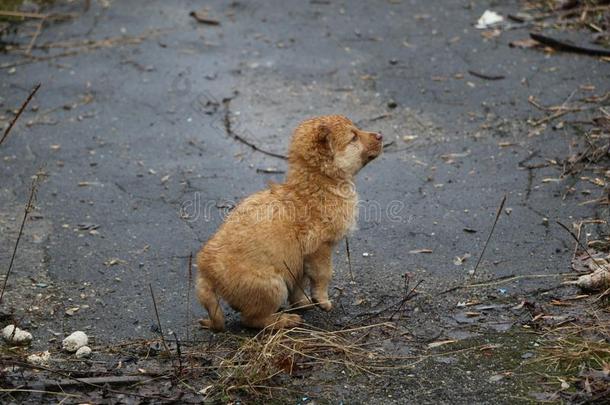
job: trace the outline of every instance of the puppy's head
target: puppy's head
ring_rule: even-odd
[[[338,115],[331,115],[313,118],[302,122],[295,130],[289,152],[289,162],[292,167],[300,167],[319,171],[331,177],[338,178],[349,178],[355,175],[362,167],[381,154],[382,150],[382,136],[378,133],[362,131],[358,128],[346,117]]]

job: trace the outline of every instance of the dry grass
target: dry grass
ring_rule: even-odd
[[[311,327],[299,327],[277,331],[263,330],[255,336],[245,341],[232,355],[221,361],[218,367],[219,383],[227,394],[236,391],[246,391],[251,394],[257,394],[263,388],[268,388],[273,385],[273,379],[281,374],[293,375],[307,369],[323,366],[338,366],[356,373],[367,373],[376,375],[392,366],[400,358],[389,356],[377,347],[374,341],[366,339],[374,329],[394,329],[389,322],[334,331],[327,331]]]
[[[594,401],[610,394],[610,318],[608,309],[590,311],[588,320],[551,329],[545,336],[547,342],[541,346],[541,356],[529,362],[544,365],[547,371],[547,379],[553,383],[561,383],[558,393],[568,401]]]

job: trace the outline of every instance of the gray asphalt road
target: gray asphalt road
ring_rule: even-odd
[[[2,108],[5,121],[38,81],[43,86],[7,141],[1,146],[0,263],[6,269],[32,176],[41,166],[47,175],[39,187],[36,210],[27,225],[5,301],[26,319],[40,348],[56,333],[82,328],[103,342],[150,335],[153,315],[148,284],[154,287],[164,327],[185,335],[188,304],[196,317],[204,313],[191,295],[187,305],[187,258],[215,231],[230,204],[282,177],[281,173],[261,173],[261,169],[285,170],[285,161],[256,151],[232,138],[235,134],[271,152],[285,153],[292,128],[309,116],[333,113],[345,114],[366,129],[382,131],[390,144],[381,158],[363,170],[357,182],[362,204],[359,230],[349,239],[355,283],[350,283],[344,248],[338,246],[334,295],[345,303],[345,311],[330,314],[338,326],[366,307],[400,296],[404,274],[410,272],[432,304],[421,307],[422,318],[408,327],[424,336],[459,336],[447,324],[446,310],[465,297],[461,291],[439,297],[438,292],[464,281],[480,253],[503,195],[507,196],[506,207],[476,275],[477,280],[514,275],[545,275],[549,278],[524,278],[491,291],[495,298],[518,297],[559,282],[555,274],[568,272],[573,246],[569,236],[553,223],[603,215],[596,205],[580,205],[593,197],[580,192],[597,188],[587,183],[575,183],[576,191],[563,198],[570,180],[542,182],[560,175],[555,167],[526,171],[518,163],[564,157],[578,146],[564,129],[536,131],[526,120],[543,116],[526,101],[532,95],[545,104],[560,104],[584,84],[608,91],[609,65],[590,57],[509,48],[510,40],[527,38],[527,27],[508,30],[489,40],[472,26],[486,8],[515,12],[515,6],[462,1],[408,1],[212,2],[116,1],[106,8],[96,1],[86,13],[80,5],[56,6],[79,14],[76,18],[46,25],[35,43],[93,40],[70,55],[8,66],[26,60],[14,51],[0,56]],[[188,13],[205,5],[221,25],[198,24]],[[25,26],[5,40],[28,44]],[[483,80],[467,71],[504,76],[503,80]],[[62,47],[37,51],[37,55],[55,55]],[[241,328],[232,314],[228,321],[235,332]],[[305,317],[313,324],[322,320],[313,312]],[[468,254],[473,255],[459,266],[453,261]],[[433,253],[409,253],[428,248]]]

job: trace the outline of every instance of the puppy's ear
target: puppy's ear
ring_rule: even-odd
[[[325,124],[319,124],[316,129],[316,141],[321,150],[325,150],[332,153],[332,146],[330,138],[331,130],[329,126]]]

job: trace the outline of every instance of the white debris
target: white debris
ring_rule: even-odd
[[[82,346],[77,350],[75,355],[76,355],[77,358],[87,358],[91,355],[92,351],[88,346]]]
[[[371,254],[367,252],[363,252],[362,255],[364,257],[369,257],[370,255]]]
[[[587,290],[599,290],[607,288],[610,284],[610,271],[601,267],[593,272],[593,273],[585,275],[579,277],[576,283],[580,288]]]
[[[32,334],[13,325],[7,325],[2,331],[2,335],[5,340],[10,343],[19,345],[24,344],[29,344],[32,339]]]
[[[37,354],[32,354],[27,357],[27,362],[34,365],[43,365],[47,363],[50,358],[50,354],[49,350],[44,352],[36,353]]]
[[[76,352],[80,348],[87,345],[88,341],[88,336],[84,332],[80,331],[76,331],[64,339],[62,343],[63,349],[69,352]]]
[[[490,10],[486,10],[478,20],[474,28],[481,29],[485,29],[496,24],[503,21],[504,19],[502,16],[495,12]]]

